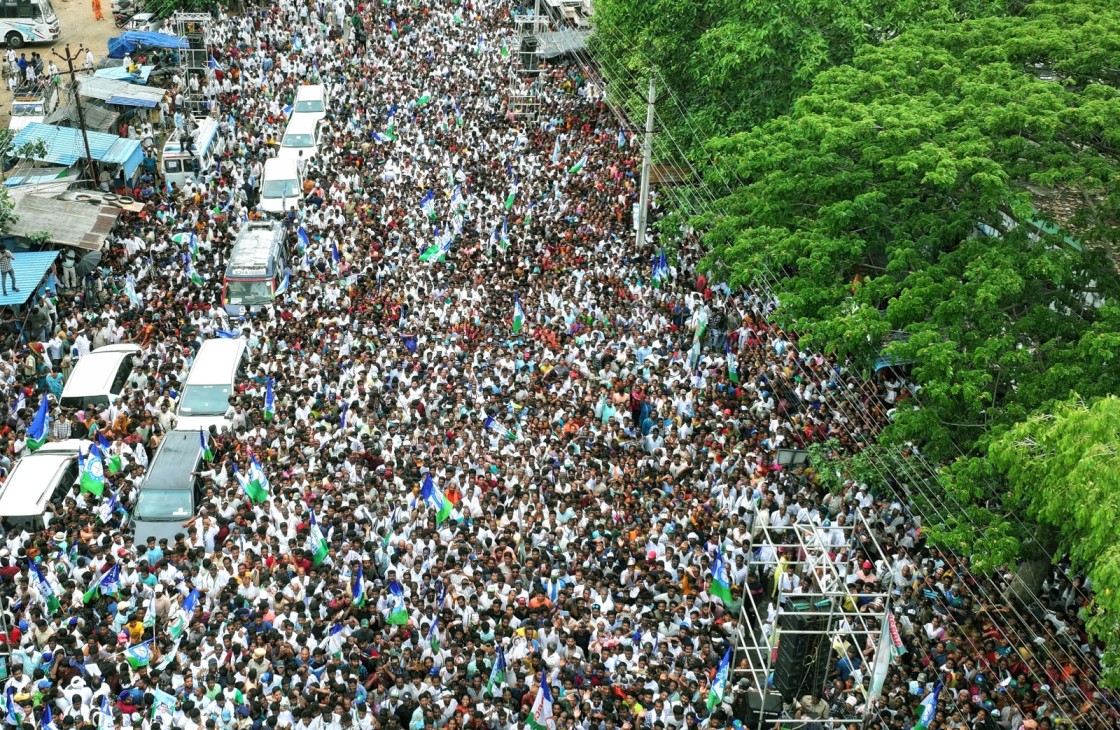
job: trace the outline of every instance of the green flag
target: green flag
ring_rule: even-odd
[[[146,666],[150,663],[150,647],[151,639],[135,646],[128,647],[125,651],[125,656],[126,660],[132,668],[138,668]]]
[[[422,252],[419,258],[420,262],[431,262],[439,259],[446,253],[440,243],[434,243]]]
[[[519,299],[519,295],[515,295],[514,310],[511,330],[514,335],[520,334],[524,324],[524,313]]]
[[[79,452],[80,488],[83,493],[89,493],[99,497],[103,494],[104,486],[104,466],[96,446],[92,446],[89,452],[83,457]]]
[[[325,538],[316,520],[314,511],[311,511],[309,546],[312,553],[313,564],[317,566],[321,564],[326,558],[329,552],[329,547]]]

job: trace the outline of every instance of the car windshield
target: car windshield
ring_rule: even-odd
[[[295,103],[294,108],[294,112],[323,112],[325,107],[321,100],[302,100]]]
[[[292,133],[285,136],[281,145],[286,148],[308,148],[313,146],[315,137],[311,134]]]
[[[230,304],[248,304],[265,303],[272,300],[272,286],[270,280],[229,280],[227,287],[227,298]]]
[[[229,387],[225,385],[189,385],[184,388],[179,407],[179,413],[183,415],[219,415],[224,414],[229,406]]]
[[[154,521],[184,521],[190,518],[193,512],[192,496],[190,490],[173,490],[145,489],[140,491],[135,510],[136,519]]]
[[[261,194],[263,198],[293,198],[298,196],[300,191],[298,180],[291,179],[289,180],[268,180],[263,183]]]
[[[96,406],[108,405],[109,399],[107,395],[102,394],[100,395],[91,395],[65,396],[60,399],[60,405],[69,408],[82,408],[92,403]]]

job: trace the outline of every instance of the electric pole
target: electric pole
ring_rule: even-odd
[[[652,149],[655,115],[655,86],[653,73],[651,69],[647,101],[647,113],[643,146],[643,157],[641,179],[636,241],[639,252],[645,247],[647,233],[649,194],[652,159]]]
[[[87,167],[93,186],[98,187],[98,176],[95,163],[91,153],[82,105],[80,100],[81,96],[73,63],[85,49],[80,46],[76,54],[72,55],[68,43],[65,48],[66,56],[59,54],[56,49],[51,48],[53,55],[65,61],[68,66],[68,71],[71,81],[71,93],[75,103],[78,116],[79,126],[82,136],[86,153]]]

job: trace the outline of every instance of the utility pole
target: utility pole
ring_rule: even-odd
[[[69,44],[65,46],[66,56],[59,54],[56,49],[52,48],[53,55],[65,61],[68,66],[68,71],[71,81],[71,91],[76,107],[78,119],[86,153],[87,167],[93,187],[98,187],[98,176],[95,163],[91,153],[81,100],[81,96],[73,63],[82,53],[85,49],[80,46],[76,54],[71,55]]]
[[[640,252],[644,247],[646,242],[648,220],[649,191],[650,185],[652,149],[655,115],[655,86],[653,73],[651,69],[647,101],[647,113],[643,146],[643,155],[637,228],[637,246]]]

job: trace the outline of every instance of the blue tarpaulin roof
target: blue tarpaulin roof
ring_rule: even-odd
[[[18,292],[13,291],[9,285],[6,295],[0,293],[0,306],[22,305],[32,296],[55,259],[58,255],[57,251],[41,252],[14,253],[14,271]]]
[[[118,37],[108,39],[109,58],[123,58],[126,53],[130,53],[140,46],[158,48],[185,49],[189,47],[186,39],[176,36],[162,33],[146,31],[128,31]]]
[[[18,133],[12,142],[17,148],[22,145],[42,141],[46,147],[46,154],[35,158],[39,161],[69,166],[85,157],[84,145],[81,130],[33,122]],[[126,175],[130,176],[142,159],[142,153],[139,141],[122,138],[116,135],[93,132],[88,132],[88,136],[91,154],[96,161],[111,164],[124,165]]]
[[[150,75],[155,67],[151,65],[144,65],[139,67],[138,73],[134,74],[130,73],[127,69],[122,66],[109,67],[98,69],[94,72],[94,77],[103,78],[141,84],[146,84]]]

